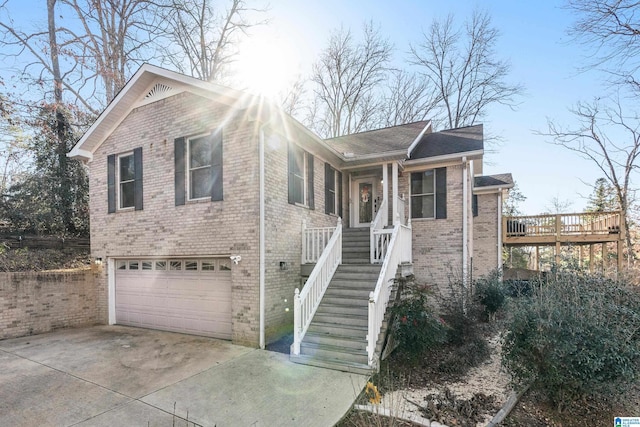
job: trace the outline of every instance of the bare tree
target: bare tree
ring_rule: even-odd
[[[470,21],[466,22],[463,28],[456,28],[452,15],[442,21],[434,20],[429,29],[423,33],[423,39],[419,44],[410,46],[410,62],[418,66],[422,75],[436,87],[441,100],[440,105],[444,113],[445,124],[450,128],[454,128],[476,124],[486,113],[489,106],[495,104],[514,106],[514,100],[523,89],[518,85],[513,85],[505,82],[510,70],[509,63],[497,58],[495,46],[499,36],[498,30],[492,27],[489,15],[485,12],[474,11]]]
[[[265,12],[265,9],[253,8],[248,6],[245,0],[229,0],[228,5],[225,9],[213,0],[166,0],[159,5],[165,25],[160,32],[175,45],[175,49],[169,54],[164,56],[164,60],[180,71],[206,81],[220,80],[225,67],[231,63],[237,54],[237,46],[240,39],[253,26],[265,24],[267,20],[250,20],[248,15]]]
[[[315,120],[306,123],[323,137],[334,137],[365,130],[376,124],[377,114],[381,106],[380,85],[386,78],[393,48],[388,39],[382,37],[379,27],[375,27],[371,22],[363,27],[363,39],[360,43],[355,41],[350,30],[341,29],[332,33],[327,46],[322,52],[319,59],[313,66],[311,80],[315,99],[310,116]]]
[[[574,129],[561,127],[552,121],[548,123],[549,131],[547,135],[553,137],[553,143],[576,153],[596,165],[615,190],[616,200],[620,209],[625,230],[629,228],[629,213],[633,201],[632,176],[637,167],[636,162],[640,153],[640,117],[634,114],[625,114],[623,107],[619,100],[615,100],[611,105],[603,105],[597,100],[592,103],[578,103],[572,111],[578,121],[578,126]],[[626,233],[627,252],[630,260],[635,258],[630,233]]]
[[[640,6],[640,2],[633,0],[567,0],[567,8],[577,14],[577,19],[569,30],[569,34],[574,36],[576,40],[594,49],[594,54],[590,55],[588,67],[599,67],[609,63],[608,71],[622,79],[616,79],[618,83],[631,83],[636,90],[640,90],[640,84],[635,76],[640,66]]]
[[[48,90],[53,90],[53,98],[58,100],[58,92],[64,88],[68,101],[81,106],[95,115],[114,97],[127,81],[132,66],[149,59],[152,40],[149,29],[155,26],[151,8],[154,4],[149,0],[106,0],[102,1],[80,0],[47,0],[48,19],[46,31],[18,28],[9,17],[0,18],[0,29],[2,33],[2,41],[7,47],[1,56],[5,58],[17,58],[21,66],[20,73],[31,77],[37,83],[45,88],[45,97],[50,96]],[[59,25],[53,20],[55,16],[66,17],[65,25]],[[53,85],[46,84],[51,80],[55,81]],[[1,7],[5,8],[8,2],[4,2]]]
[[[404,70],[393,70],[389,78],[389,82],[386,88],[381,111],[380,123],[386,126],[393,126],[427,119],[439,103],[440,98],[428,80],[420,78]]]

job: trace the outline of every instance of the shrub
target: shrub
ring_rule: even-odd
[[[410,361],[415,361],[428,350],[445,341],[446,337],[446,331],[443,323],[431,310],[428,305],[428,296],[430,292],[428,288],[417,285],[412,277],[408,279],[402,279],[399,287],[400,297],[390,310],[394,317],[393,324],[393,335],[399,350]]]
[[[536,285],[531,296],[513,300],[512,316],[507,325],[503,340],[502,360],[517,386],[530,383],[532,388],[541,392],[549,398],[560,412],[569,402],[590,394],[597,396],[623,391],[623,384],[632,382],[640,370],[640,295],[637,290],[624,283],[593,276],[577,274],[562,274],[561,279],[549,281],[545,286]]]
[[[494,272],[487,277],[477,280],[475,284],[475,291],[479,302],[484,308],[484,312],[490,319],[494,317],[495,313],[505,305],[506,295],[504,287],[501,282],[501,278],[498,272]]]

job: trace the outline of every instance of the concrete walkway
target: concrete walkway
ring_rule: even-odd
[[[367,377],[291,363],[287,355],[237,346],[220,340],[134,328],[114,326],[100,326],[91,328],[66,330],[42,335],[0,341],[0,425],[15,426],[151,426],[332,426],[345,414],[366,382]]]

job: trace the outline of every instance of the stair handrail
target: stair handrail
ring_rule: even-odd
[[[294,339],[291,350],[293,355],[300,355],[300,345],[329,284],[337,268],[342,262],[342,220],[338,217],[338,222],[334,232],[318,260],[302,289],[296,288],[294,294]]]
[[[387,200],[388,199],[384,198],[376,214],[374,219],[370,225],[370,260],[371,264],[376,263],[376,244],[379,242],[376,242],[376,234],[381,230],[383,230],[388,221],[388,213]]]
[[[368,365],[373,368],[375,367],[375,352],[377,341],[382,325],[386,309],[389,301],[394,280],[397,274],[398,266],[402,263],[412,263],[412,237],[411,222],[409,221],[407,225],[397,224],[394,226],[378,279],[376,285],[375,290],[370,293],[368,307],[368,322],[367,343]]]
[[[302,249],[301,262],[304,264],[316,263],[334,232],[336,227],[307,227],[306,221],[302,221]]]

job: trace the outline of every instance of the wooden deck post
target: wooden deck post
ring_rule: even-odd
[[[607,265],[608,253],[607,243],[606,242],[602,244],[602,273],[605,274]]]
[[[594,273],[595,267],[594,250],[594,246],[595,245],[591,244],[589,246],[589,267],[590,273]]]

